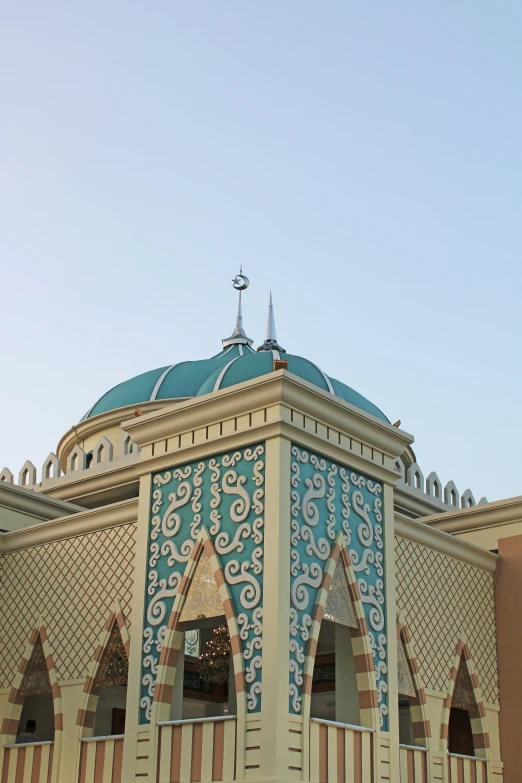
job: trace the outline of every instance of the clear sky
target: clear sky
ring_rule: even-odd
[[[0,13],[0,102],[1,400],[0,461],[17,473],[27,457],[39,467],[64,432],[110,387],[138,373],[182,360],[214,355],[233,326],[237,300],[229,281],[242,263],[252,282],[244,298],[244,325],[257,344],[262,341],[269,288],[273,291],[280,343],[366,395],[415,437],[415,450],[422,468],[490,500],[522,494],[520,390],[522,197],[522,5],[519,0],[442,2],[318,0],[100,2],[5,0]]]

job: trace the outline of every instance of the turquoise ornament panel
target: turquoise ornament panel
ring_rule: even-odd
[[[388,729],[388,687],[384,557],[383,503],[381,484],[348,468],[293,445],[291,452],[291,560],[289,706],[291,713],[300,714],[302,706],[303,667],[315,603],[324,572],[324,567],[338,534],[342,531],[351,559],[365,614],[375,666],[381,728]]]
[[[174,599],[189,558],[202,526],[206,527],[220,561],[231,595],[242,641],[248,712],[258,712],[261,707],[261,682],[264,499],[264,444],[254,446],[156,473],[153,478],[148,545],[148,559],[142,656],[140,712],[140,723],[150,722],[158,661]]]

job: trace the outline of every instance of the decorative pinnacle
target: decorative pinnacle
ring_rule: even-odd
[[[278,344],[276,334],[274,311],[271,291],[270,293],[268,311],[267,323],[264,343],[257,349],[258,352],[275,350],[284,353],[287,351]]]
[[[242,272],[242,265],[241,265],[239,274],[235,276],[232,280],[233,287],[239,292],[239,297],[238,308],[235,327],[232,335],[228,338],[222,340],[223,348],[236,344],[252,346],[253,340],[247,337],[243,327],[242,312],[242,293],[249,285],[249,279]]]

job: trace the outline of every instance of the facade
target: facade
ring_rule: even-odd
[[[266,340],[257,352],[243,330],[240,305],[236,327],[220,353],[208,360],[166,366],[129,380],[102,396],[45,461],[40,478],[30,461],[22,467],[16,484],[9,469],[0,473],[0,627],[0,783],[89,783],[278,780],[323,783],[426,783],[430,781],[516,783],[522,763],[513,735],[520,687],[511,633],[522,635],[522,628],[513,623],[522,554],[522,500],[477,504],[469,489],[461,495],[451,481],[444,488],[435,473],[424,479],[411,448],[413,438],[362,396],[305,359],[287,353],[278,345],[270,306]]]

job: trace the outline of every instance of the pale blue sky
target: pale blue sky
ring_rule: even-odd
[[[359,390],[416,437],[415,449],[422,468],[490,500],[522,493],[520,400],[522,139],[522,5],[518,0],[423,3],[290,0],[237,1],[75,2],[6,0],[0,12],[1,192],[0,210],[2,367],[0,461],[17,473],[26,457],[39,466],[64,432],[112,385],[148,369],[215,354],[233,326],[236,300],[229,281],[242,262],[252,281],[244,301],[245,326],[258,345],[262,341],[269,287],[273,289],[279,340],[288,350],[316,361],[325,371]]]

